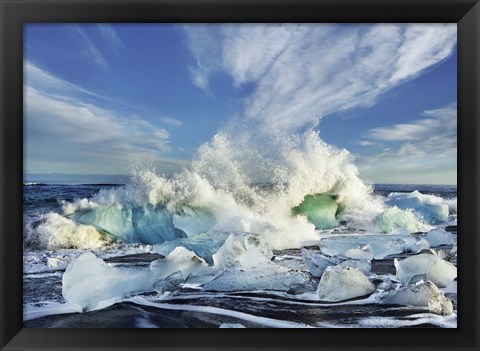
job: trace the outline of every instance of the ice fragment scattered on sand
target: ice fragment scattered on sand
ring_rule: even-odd
[[[95,308],[99,303],[107,301],[115,301],[131,295],[151,290],[152,288],[151,274],[149,269],[130,269],[110,266],[102,260],[96,257],[93,253],[87,252],[71,262],[67,268],[63,276],[62,290],[65,301],[82,306],[83,309],[88,310]]]
[[[370,245],[372,249],[374,259],[382,259],[389,255],[403,253],[416,242],[415,238],[409,235],[387,235],[383,234],[367,235],[348,234],[346,235],[331,235],[323,237],[320,242],[319,246],[322,253],[328,256],[338,256],[345,255],[349,250],[358,248],[366,245]]]
[[[163,259],[159,259],[152,262],[150,266],[154,280],[157,281],[161,280],[176,272],[180,272],[184,281],[188,281],[190,283],[194,283],[198,280],[201,280],[206,273],[206,270],[208,266],[206,262],[195,254],[183,247],[176,247],[169,255]]]
[[[412,212],[406,211],[396,206],[389,208],[376,217],[375,223],[379,229],[383,232],[388,233],[392,232],[395,228],[400,227],[407,229],[410,232],[415,232],[420,230],[421,225],[415,216]]]
[[[275,263],[258,248],[252,247],[241,254],[236,262],[223,271],[219,276],[204,285],[204,289],[216,291],[239,291],[262,290],[269,290],[286,291],[291,289],[295,289],[300,292],[312,289],[312,284],[308,276],[304,273]]]
[[[395,260],[394,262],[396,270],[396,277],[404,284],[411,283],[415,276],[420,276],[419,280],[425,277],[433,282],[440,287],[444,287],[454,280],[457,275],[457,268],[452,264],[444,260],[433,254],[421,254],[413,256],[400,260]]]
[[[450,245],[454,243],[455,239],[453,234],[444,230],[445,229],[436,229],[428,232],[425,238],[429,243],[431,248],[432,247],[437,247],[443,245]]]
[[[348,267],[357,269],[366,275],[370,274],[371,268],[371,264],[369,260],[345,260],[347,261],[343,261],[340,265],[343,267]]]
[[[428,250],[430,249],[430,245],[428,241],[422,238],[418,239],[416,239],[416,241],[414,243],[406,245],[405,250],[407,252],[416,253],[420,252],[424,250]]]
[[[368,260],[368,261],[372,260],[374,256],[372,246],[369,244],[361,246],[360,247],[348,250],[344,255],[345,256],[352,259],[357,260]]]
[[[435,284],[430,281],[422,282],[415,285],[411,285],[398,290],[390,291],[380,298],[379,302],[384,304],[405,305],[423,307],[428,307],[430,312],[442,315],[450,315],[453,311],[453,307],[452,302],[441,293]]]
[[[208,264],[213,264],[213,256],[222,246],[231,234],[226,232],[220,232],[210,231],[208,232],[196,234],[186,238],[179,238],[175,240],[162,243],[154,246],[151,252],[160,254],[166,256],[178,246],[183,246],[205,260]]]
[[[374,286],[362,272],[354,268],[338,266],[333,266],[326,269],[320,281],[317,291],[318,296],[320,300],[325,301],[333,302],[346,300],[371,294],[375,290]]]
[[[310,273],[315,277],[320,278],[324,272],[326,268],[330,266],[336,265],[341,261],[335,258],[331,258],[309,249],[302,248],[301,252],[304,263]]]

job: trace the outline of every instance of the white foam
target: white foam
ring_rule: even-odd
[[[317,194],[337,194],[337,201],[343,208],[340,219],[352,222],[361,227],[372,227],[372,219],[384,210],[381,198],[372,195],[372,189],[360,179],[351,155],[345,150],[341,150],[324,143],[316,132],[309,131],[299,135],[271,134],[254,135],[253,131],[227,131],[220,132],[209,142],[200,147],[191,167],[180,172],[170,179],[158,175],[153,168],[138,168],[133,170],[131,180],[126,186],[103,189],[91,199],[80,199],[63,205],[64,215],[71,215],[77,212],[115,206],[121,210],[133,209],[137,207],[165,207],[171,214],[175,224],[189,235],[208,229],[231,232],[250,232],[262,235],[274,249],[298,247],[319,239],[314,226],[303,216],[292,216],[291,209],[302,202],[306,195]],[[52,227],[46,234],[50,245],[91,248],[101,244],[93,228],[75,227],[67,220],[48,218],[45,227]],[[83,244],[75,242],[78,234],[88,237]],[[207,214],[201,218],[195,214],[197,209]],[[258,187],[259,183],[269,185],[269,189]]]
[[[40,318],[51,315],[67,314],[72,313],[81,313],[83,308],[79,305],[71,303],[50,303],[43,306],[35,306],[28,304],[23,306],[23,320],[26,321]]]
[[[124,301],[132,302],[141,305],[159,308],[160,309],[184,311],[208,313],[236,318],[242,320],[274,328],[309,328],[310,326],[305,324],[257,316],[251,314],[209,306],[193,305],[185,305],[161,303],[157,303],[149,301],[139,296],[136,296]]]
[[[429,324],[444,328],[457,328],[457,316],[454,314],[447,316],[441,316],[429,313],[422,313],[407,316],[401,319],[392,317],[370,317],[359,320],[357,326],[365,328],[397,328],[415,326],[425,324]]]

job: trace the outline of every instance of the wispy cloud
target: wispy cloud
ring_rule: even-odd
[[[371,146],[375,145],[375,143],[367,140],[362,140],[358,142],[358,145],[363,146]]]
[[[114,51],[118,53],[124,46],[124,44],[113,27],[112,25],[106,24],[98,24],[97,27],[100,34],[104,40],[107,45]]]
[[[71,28],[78,41],[81,46],[82,54],[84,58],[93,62],[97,65],[103,68],[107,68],[108,66],[106,58],[103,55],[94,43],[80,26],[74,24]]]
[[[384,141],[415,141],[427,139],[433,135],[456,135],[457,121],[456,115],[457,107],[455,102],[443,108],[424,111],[422,115],[430,118],[421,118],[405,124],[398,124],[371,129],[367,134],[368,137],[372,139]]]
[[[232,79],[234,86],[241,87],[250,82],[254,87],[253,94],[246,100],[246,114],[251,118],[263,120],[267,128],[294,129],[317,123],[320,117],[355,107],[366,107],[374,104],[380,95],[401,83],[414,78],[429,68],[451,55],[456,45],[456,24],[362,25],[299,25],[295,24],[275,25],[249,25],[184,26],[190,50],[198,63],[193,69],[194,84],[205,90],[210,89],[209,78],[217,72],[227,73]]]
[[[108,101],[112,101],[111,99],[103,95],[97,93],[85,88],[62,79],[43,69],[35,65],[28,61],[24,62],[24,78],[25,82],[28,86],[36,88],[40,90],[47,90],[65,95],[67,93],[78,93]]]
[[[34,128],[37,134],[43,133],[55,138],[60,138],[67,144],[84,145],[98,153],[106,154],[110,157],[124,157],[121,152],[149,151],[164,152],[169,150],[168,132],[164,129],[155,127],[148,122],[131,116],[123,116],[116,113],[85,102],[58,98],[39,91],[28,86],[25,90],[25,106],[29,127]]]
[[[160,118],[160,121],[165,124],[171,126],[177,127],[181,127],[183,124],[183,122],[177,119],[172,118],[168,117],[164,117]]]
[[[218,58],[221,53],[221,48],[218,44],[215,35],[216,25],[204,26],[206,25],[197,25],[187,25],[183,26],[187,37],[188,46],[196,62],[189,68],[192,77],[192,81],[194,85],[209,95],[211,95],[211,90],[209,82],[210,75],[221,67]]]
[[[169,132],[138,116],[124,113],[120,110],[102,107],[86,97],[98,97],[95,93],[60,78],[27,62],[25,66],[26,70],[24,92],[24,104],[26,140],[26,170],[33,172],[49,165],[60,171],[65,170],[81,173],[125,173],[131,162],[147,161],[162,165],[161,169],[167,170],[172,172],[185,165],[186,161],[166,157],[171,150]],[[178,126],[181,122],[167,117],[163,122]]]
[[[372,129],[366,135],[389,146],[383,150],[371,155],[358,157],[358,165],[363,174],[368,178],[375,179],[376,175],[381,174],[386,179],[397,182],[407,182],[418,178],[418,173],[433,180],[438,179],[437,183],[452,183],[456,180],[457,130],[457,106],[455,102],[442,108],[424,111],[419,119],[407,124],[398,124]]]

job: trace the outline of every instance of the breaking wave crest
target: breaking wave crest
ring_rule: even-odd
[[[199,148],[191,166],[169,178],[157,173],[154,167],[137,167],[132,172],[130,182],[121,187],[102,190],[93,197],[63,204],[63,215],[47,214],[37,229],[43,246],[50,248],[70,247],[85,248],[102,246],[116,240],[154,244],[209,231],[224,232],[245,232],[259,234],[275,249],[298,247],[317,241],[321,230],[343,225],[375,232],[390,231],[402,226],[410,231],[426,230],[430,222],[445,221],[449,213],[449,206],[438,199],[428,198],[417,192],[408,198],[392,196],[386,199],[373,194],[372,188],[359,178],[358,171],[349,152],[326,144],[314,129],[298,134],[274,133],[260,129],[254,132],[250,129],[229,126]],[[434,218],[427,218],[432,211]],[[416,210],[422,216],[414,216]]]

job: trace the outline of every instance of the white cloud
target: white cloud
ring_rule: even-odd
[[[165,124],[171,126],[177,127],[181,127],[183,124],[184,123],[180,120],[168,117],[163,117],[159,119],[161,120],[160,121]]]
[[[164,152],[170,149],[168,132],[162,128],[158,128],[143,120],[130,116],[119,116],[112,111],[79,101],[75,102],[66,100],[60,100],[28,86],[25,90],[25,111],[27,119],[27,128],[35,132],[35,136],[43,135],[53,139],[61,140],[66,144],[82,145],[98,153],[107,154],[111,157],[123,157],[122,152]],[[59,142],[57,146],[66,147]]]
[[[317,123],[320,117],[339,111],[357,107],[365,107],[374,104],[381,94],[403,82],[415,77],[452,54],[456,43],[456,24],[421,24],[397,25],[391,24],[369,25],[331,25],[327,24],[311,25],[286,24],[282,25],[249,25],[234,25],[184,26],[190,50],[198,63],[192,68],[194,84],[207,91],[211,89],[208,79],[217,72],[224,72],[231,76],[234,85],[239,87],[251,82],[254,87],[253,94],[246,100],[246,113],[248,117],[263,120],[266,129],[276,128],[290,130]]]
[[[40,68],[28,61],[24,61],[24,81],[30,86],[42,90],[46,90],[63,94],[64,95],[68,93],[79,93],[111,102],[111,99],[105,96],[96,93],[90,90],[57,77],[50,73]]]
[[[456,102],[443,108],[425,111],[421,114],[432,118],[423,118],[404,124],[398,124],[371,129],[366,135],[373,139],[384,141],[409,141],[424,140],[435,135],[441,135],[453,133],[456,135],[457,120],[456,116],[457,110]]]
[[[209,95],[211,95],[211,91],[209,83],[209,77],[212,73],[220,68],[219,58],[221,53],[220,47],[219,47],[214,34],[215,25],[206,26],[206,25],[193,24],[191,25],[185,25],[184,27],[187,38],[189,48],[196,61],[195,65],[190,67],[190,71],[194,85],[203,90]]]
[[[71,27],[73,32],[77,37],[82,49],[82,54],[86,60],[92,61],[97,65],[103,68],[107,68],[108,66],[107,61],[100,51],[97,47],[80,26],[76,25]]]
[[[24,104],[26,138],[25,139],[25,168],[27,172],[46,171],[62,171],[66,172],[120,174],[128,172],[128,168],[132,162],[142,162],[147,161],[159,165],[159,169],[171,173],[186,165],[187,161],[164,157],[171,150],[169,133],[163,128],[158,127],[138,116],[127,114],[92,103],[87,97],[97,97],[105,100],[109,99],[77,85],[56,77],[50,73],[26,61],[25,67]],[[164,118],[163,123],[179,126],[182,122],[171,118]]]
[[[357,163],[363,176],[375,181],[380,174],[383,178],[383,182],[399,182],[403,183],[416,182],[420,179],[424,179],[426,183],[456,183],[457,141],[457,109],[456,102],[441,108],[425,111],[421,114],[423,118],[415,120],[408,124],[398,124],[370,130],[367,134],[370,138],[381,140],[383,144],[389,144],[389,147],[378,153],[367,156],[358,156]]]
[[[371,146],[375,145],[375,143],[367,140],[362,140],[357,143],[361,146]]]
[[[106,24],[98,24],[97,27],[100,33],[100,34],[104,40],[109,46],[113,51],[118,52],[122,47],[123,49],[124,45],[112,25]]]

